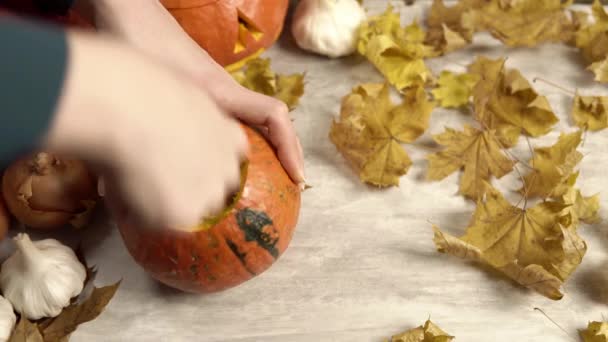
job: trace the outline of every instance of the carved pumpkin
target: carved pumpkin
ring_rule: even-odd
[[[221,215],[190,232],[172,230],[159,227],[150,228],[138,227],[124,218],[126,213],[115,212],[119,230],[128,250],[137,263],[145,269],[152,277],[169,286],[186,292],[207,293],[224,290],[240,284],[263,272],[271,266],[287,248],[291,240],[298,218],[300,206],[300,189],[290,178],[278,160],[274,150],[258,132],[243,126],[247,134],[250,144],[247,166],[244,168],[240,193]]]
[[[168,9],[188,34],[220,64],[224,66],[232,64],[259,53],[273,44],[277,39],[282,31],[289,3],[289,0],[161,0],[162,4]]]

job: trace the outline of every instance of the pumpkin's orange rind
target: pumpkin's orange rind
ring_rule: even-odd
[[[161,0],[161,2],[193,40],[209,53],[211,57],[224,67],[241,62],[246,58],[259,53],[273,45],[279,37],[282,31],[290,0]]]
[[[142,267],[154,278],[169,286],[183,291],[197,293],[209,293],[225,290],[243,283],[264,272],[280,257],[290,244],[299,216],[301,191],[298,185],[293,182],[280,163],[273,148],[258,132],[244,125],[250,144],[247,167],[241,192],[234,205],[227,210],[214,225],[196,227],[189,231],[180,231],[159,227],[137,227],[120,217],[116,217],[118,227],[126,247],[133,258]]]

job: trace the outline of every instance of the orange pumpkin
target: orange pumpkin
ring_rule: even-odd
[[[161,0],[162,4],[168,9],[188,34],[220,64],[226,66],[237,62],[247,57],[254,55],[271,46],[277,39],[282,31],[289,3],[289,0]]]
[[[169,286],[186,292],[209,293],[224,290],[240,284],[265,271],[279,258],[289,245],[298,219],[300,204],[300,189],[290,178],[278,160],[274,150],[258,132],[243,126],[247,134],[250,144],[247,166],[244,168],[240,193],[224,212],[213,221],[187,232],[155,227],[139,227],[125,219],[125,213],[115,213],[119,230],[129,252],[138,264],[144,268],[152,277]]]

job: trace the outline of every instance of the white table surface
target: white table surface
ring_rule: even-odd
[[[560,301],[552,301],[456,258],[437,253],[432,240],[431,222],[456,235],[463,233],[474,206],[456,194],[459,177],[458,172],[440,182],[426,182],[424,178],[430,135],[442,132],[445,126],[461,127],[467,116],[438,108],[433,114],[429,131],[413,145],[405,146],[414,163],[399,187],[378,191],[361,184],[328,138],[330,124],[339,107],[340,99],[358,83],[382,80],[369,63],[357,58],[330,60],[306,54],[295,49],[287,30],[281,41],[265,55],[272,57],[274,69],[280,72],[306,72],[306,93],[293,117],[305,151],[308,181],[315,187],[305,192],[299,225],[289,248],[276,264],[263,274],[240,286],[224,292],[206,296],[183,294],[161,286],[146,275],[129,256],[118,233],[103,215],[83,236],[88,260],[99,267],[98,285],[124,278],[117,295],[98,319],[79,328],[71,341],[295,341],[376,341],[421,324],[429,317],[459,341],[573,341],[533,308],[540,307],[573,336],[591,320],[600,320],[607,314],[608,288],[608,221],[580,230],[588,245],[588,252],[580,266],[564,287],[565,297]],[[508,49],[485,35],[477,35],[475,44],[467,49],[428,62],[435,72],[445,69],[461,72],[477,53],[493,57],[508,56],[508,67],[519,68],[528,79],[540,76],[566,87],[608,94],[608,86],[594,83],[577,51],[562,45],[547,45],[536,48]],[[604,191],[608,183],[605,179],[608,162],[608,130],[588,135],[582,151],[586,155],[580,165],[579,187],[587,194]],[[573,130],[568,115],[572,97],[557,89],[538,82],[535,89],[547,96],[561,120],[550,135],[531,142],[545,144],[553,143],[561,130]],[[400,1],[391,1],[408,22],[415,17],[421,18],[430,1],[419,1],[409,8]],[[387,0],[365,0],[372,14],[384,10]],[[517,178],[510,175],[497,182],[501,189],[515,189]],[[608,195],[601,195],[601,215],[608,219]],[[516,151],[525,151],[524,144]]]

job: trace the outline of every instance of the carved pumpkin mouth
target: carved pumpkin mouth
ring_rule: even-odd
[[[245,161],[247,162],[242,163],[240,171],[240,184],[238,190],[227,196],[225,205],[223,209],[219,212],[211,216],[202,219],[201,223],[197,226],[185,230],[188,232],[195,232],[207,230],[213,227],[227,216],[229,215],[236,205],[240,200],[244,190],[247,179],[248,169],[249,162]]]

